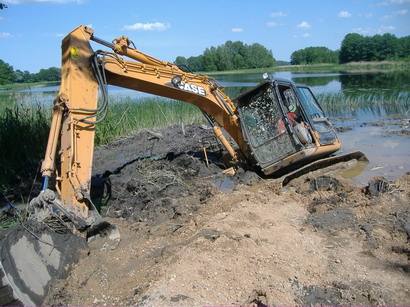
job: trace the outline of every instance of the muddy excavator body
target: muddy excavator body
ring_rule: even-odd
[[[341,146],[340,142],[331,123],[326,116],[312,92],[307,86],[297,85],[287,80],[269,79],[235,99],[241,121],[241,128],[246,141],[252,153],[253,162],[266,175],[279,175],[306,163],[329,155],[339,150]]]
[[[207,76],[188,72],[174,64],[159,60],[136,49],[134,43],[123,35],[110,43],[95,36],[93,30],[85,26],[80,26],[67,35],[62,42],[61,87],[54,102],[52,120],[45,156],[41,170],[43,178],[42,192],[30,202],[29,222],[46,226],[50,230],[49,220],[64,226],[77,236],[88,237],[112,226],[102,220],[90,196],[95,127],[106,115],[108,103],[107,84],[115,85],[177,100],[192,104],[199,108],[214,132],[216,138],[231,158],[230,165],[244,165],[248,168],[256,168],[264,174],[277,176],[281,173],[332,154],[340,149],[341,144],[332,126],[309,88],[284,80],[267,79],[254,88],[231,100],[217,82]],[[1,289],[7,289],[13,299],[17,299],[26,304],[40,304],[51,282],[57,275],[60,266],[67,267],[67,263],[59,261],[67,254],[67,239],[57,238],[54,232],[35,233],[35,229],[27,232],[26,225],[9,244],[2,246],[0,256]],[[24,247],[27,253],[35,251],[36,266],[23,266],[27,258],[13,259],[15,255],[25,254]],[[105,51],[91,49],[91,41],[111,50]],[[36,275],[41,276],[41,287],[36,279]],[[55,254],[47,252],[52,246]],[[60,247],[54,242],[63,242]]]

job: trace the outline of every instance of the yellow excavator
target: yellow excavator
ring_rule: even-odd
[[[37,208],[55,206],[76,223],[78,228],[86,228],[95,223],[95,209],[90,198],[90,184],[94,145],[95,126],[104,116],[107,111],[108,98],[106,87],[110,84],[183,101],[197,106],[213,128],[216,137],[227,151],[234,163],[244,163],[260,169],[266,175],[271,175],[289,166],[310,161],[330,155],[340,149],[341,144],[333,129],[313,95],[308,88],[295,86],[288,82],[266,79],[263,83],[234,100],[230,99],[216,81],[206,76],[187,72],[172,63],[161,61],[137,50],[127,37],[122,36],[109,43],[95,36],[92,29],[81,25],[65,37],[62,43],[62,62],[60,91],[55,99],[51,127],[44,161],[41,170],[43,177],[43,192],[31,203]],[[93,51],[90,45],[91,41],[110,48],[111,52],[103,51]],[[50,176],[55,176],[55,193],[49,189],[49,180]],[[295,125],[296,120],[287,113],[296,113],[300,121]],[[101,93],[101,104],[97,105],[99,89]],[[225,130],[230,139],[226,137],[221,128]],[[297,108],[293,112],[289,108]]]
[[[298,85],[286,80],[278,80],[265,76],[263,82],[233,100],[228,97],[217,82],[205,75],[191,73],[172,63],[159,60],[138,50],[129,38],[122,36],[109,42],[96,37],[92,29],[85,26],[79,26],[65,37],[62,42],[61,86],[54,102],[51,127],[45,156],[41,170],[43,178],[42,191],[30,204],[33,216],[41,220],[50,212],[64,221],[68,220],[74,225],[73,230],[78,233],[86,233],[97,226],[103,224],[90,196],[95,127],[106,115],[108,104],[107,85],[114,85],[186,102],[197,106],[213,129],[216,138],[223,146],[230,158],[232,165],[244,165],[255,169],[267,176],[287,174],[284,183],[299,175],[320,167],[354,158],[360,158],[360,153],[328,158],[341,148],[341,144],[332,125],[326,117],[318,102],[308,87]],[[40,303],[38,299],[29,299],[42,296],[37,292],[36,296],[24,294],[27,303]],[[110,51],[94,51],[91,47],[91,42],[107,47]],[[12,275],[3,267],[2,278],[13,284]],[[14,280],[14,291],[24,291]]]

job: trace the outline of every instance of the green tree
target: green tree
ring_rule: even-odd
[[[0,85],[6,84],[14,82],[14,78],[15,78],[13,67],[11,66],[7,63],[2,60],[0,60]]]
[[[177,56],[174,62],[176,65],[180,66],[184,66],[188,65],[187,59],[185,57],[181,56]]]
[[[397,46],[397,56],[400,58],[405,58],[410,59],[410,36],[406,36],[398,39]]]
[[[392,34],[388,33],[382,34],[384,35],[365,36],[355,33],[349,33],[344,38],[342,42],[339,58],[341,63],[356,61],[378,61],[405,58],[409,56],[408,37],[398,38]]]
[[[60,79],[60,69],[55,67],[49,67],[51,68],[44,69],[40,69],[40,70],[36,75],[37,82],[38,81],[59,81]]]
[[[226,41],[223,45],[207,48],[202,55],[195,57],[190,57],[187,59],[183,57],[177,57],[175,63],[178,65],[186,63],[192,71],[219,71],[249,68],[254,68],[271,67],[275,65],[275,59],[274,59],[271,51],[259,44],[248,45],[238,41]]]
[[[338,51],[333,51],[328,48],[324,47],[309,47],[302,49],[298,50],[292,53],[291,58],[291,64],[295,65],[296,64],[306,64],[329,63],[338,63]]]
[[[340,53],[339,58],[340,58],[340,62],[343,63],[354,61],[358,61],[362,60],[363,56],[362,58],[363,51],[362,49],[365,44],[363,36],[359,34],[355,33],[348,33],[344,38],[341,45]]]
[[[204,70],[203,57],[202,55],[199,56],[191,57],[187,59],[188,64],[187,64],[189,68],[193,71],[202,71]]]

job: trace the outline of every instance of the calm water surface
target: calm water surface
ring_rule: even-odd
[[[316,73],[294,72],[277,72],[270,74],[275,78],[287,79],[299,84],[304,84],[310,86],[315,94],[333,94],[342,93],[348,96],[353,96],[363,94],[386,95],[402,93],[408,95],[410,94],[410,71],[398,71],[394,72],[354,73],[338,73],[330,72]],[[262,81],[262,73],[249,73],[245,74],[215,75],[214,77],[225,89],[229,96],[235,97],[247,89],[256,85]],[[18,91],[19,93],[34,96],[38,101],[51,102],[58,89],[58,85],[53,86],[35,87]],[[114,97],[128,97],[132,98],[147,97],[152,95],[144,93],[113,86],[109,86],[109,94]]]

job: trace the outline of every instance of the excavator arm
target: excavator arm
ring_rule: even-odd
[[[215,135],[225,148],[234,161],[249,155],[249,149],[243,137],[235,106],[216,82],[206,76],[185,72],[174,64],[158,60],[131,47],[133,43],[123,36],[110,43],[95,37],[92,29],[81,25],[63,39],[62,46],[61,86],[54,103],[51,127],[44,161],[42,162],[43,192],[32,202],[39,207],[56,206],[73,220],[78,222],[77,228],[84,228],[95,223],[95,211],[90,198],[90,185],[94,145],[95,125],[104,117],[107,110],[108,98],[105,86],[110,84],[187,102],[196,106],[201,110],[213,128]],[[99,51],[94,52],[90,44],[91,40],[111,49],[113,52]],[[237,152],[221,132],[222,126],[238,146]],[[58,195],[48,189],[49,178],[55,175],[55,188]],[[100,104],[97,103],[99,90],[101,91]]]

